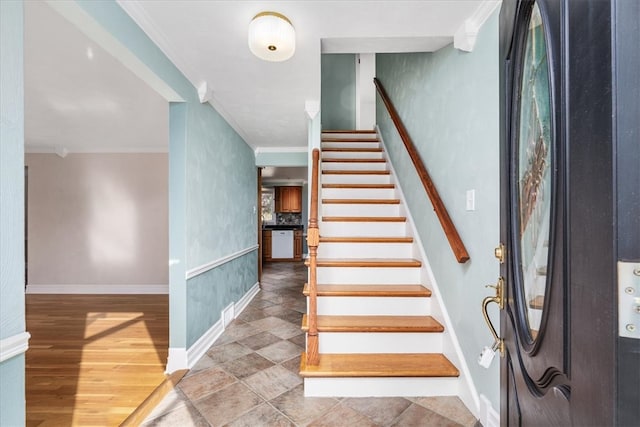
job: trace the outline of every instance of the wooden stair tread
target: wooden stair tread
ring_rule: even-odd
[[[334,130],[323,130],[320,132],[324,133],[331,134],[337,133],[352,134],[374,134],[377,132],[374,130],[338,130],[332,129]]]
[[[376,268],[380,267],[391,268],[414,267],[421,267],[421,261],[414,259],[388,259],[384,258],[348,259],[324,259],[317,258],[317,267],[359,267]]]
[[[346,237],[332,237],[320,236],[320,242],[329,243],[413,243],[413,237],[364,237],[360,236]]]
[[[334,163],[386,163],[386,159],[380,158],[370,158],[372,159],[366,158],[323,158],[321,162]]]
[[[391,171],[387,170],[322,170],[322,174],[329,175],[389,175]]]
[[[400,199],[322,199],[322,204],[396,204],[400,204]]]
[[[307,378],[314,377],[320,378],[325,377],[459,377],[459,371],[443,354],[435,353],[381,354],[321,354],[319,366],[306,366],[306,354],[302,353],[300,368],[300,375]]]
[[[321,221],[330,222],[406,222],[406,217],[364,217],[342,216],[323,216]]]
[[[365,284],[357,285],[325,284],[317,284],[317,296],[324,296],[353,297],[431,297],[431,291],[421,285],[369,285]],[[309,295],[308,283],[305,283],[303,294],[307,296]]]
[[[396,184],[350,184],[344,183],[346,184],[322,184],[322,188],[345,189],[394,189]]]
[[[361,148],[343,147],[333,148],[335,147],[330,147],[328,148],[322,148],[322,152],[359,152],[357,153],[364,152],[376,152],[378,153],[383,151],[383,149],[381,148]]]
[[[380,139],[376,138],[351,138],[347,137],[343,138],[339,137],[323,137],[320,142],[337,143],[343,142],[348,143],[378,143]]]
[[[392,316],[364,315],[353,316],[343,315],[317,315],[318,332],[415,332],[439,333],[444,331],[444,327],[431,316]],[[302,330],[308,332],[308,317],[305,313],[302,320]]]

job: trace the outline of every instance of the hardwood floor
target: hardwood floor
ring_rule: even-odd
[[[26,313],[27,331],[31,334],[30,347],[26,354],[26,374],[27,426],[106,426],[119,425],[165,378],[164,372],[168,348],[168,295],[26,295]]]

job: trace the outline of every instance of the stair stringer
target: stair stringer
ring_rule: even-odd
[[[432,290],[431,311],[431,316],[444,325],[444,330],[442,338],[442,353],[459,369],[460,373],[458,379],[458,396],[477,419],[480,414],[480,402],[478,393],[465,358],[452,322],[442,298],[440,290],[430,265],[421,239],[410,211],[401,185],[397,178],[393,164],[379,128],[376,124],[376,129],[380,143],[384,150],[391,173],[391,182],[395,184],[396,198],[400,198],[400,214],[406,218],[407,235],[413,237],[414,258],[422,259],[421,274],[422,282]]]

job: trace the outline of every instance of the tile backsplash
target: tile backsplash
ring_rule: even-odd
[[[281,225],[298,225],[302,224],[302,215],[294,213],[276,213],[276,224]]]

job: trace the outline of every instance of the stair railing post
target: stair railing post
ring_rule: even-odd
[[[319,162],[320,152],[317,148],[313,150],[312,159],[312,175],[311,198],[311,205],[307,235],[307,240],[309,251],[309,293],[308,316],[309,322],[307,336],[307,341],[306,364],[312,366],[317,366],[319,363],[319,343],[317,321],[317,250],[319,243],[318,210],[318,203],[319,195],[318,191],[319,169]]]

